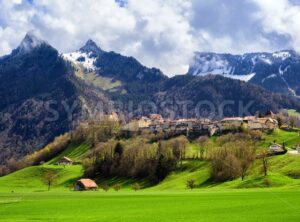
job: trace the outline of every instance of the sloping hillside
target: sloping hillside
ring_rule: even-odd
[[[19,192],[32,192],[45,191],[48,189],[47,184],[44,180],[44,178],[47,172],[53,172],[57,177],[54,183],[53,187],[54,189],[69,190],[72,188],[72,184],[79,178],[82,176],[82,168],[80,165],[76,166],[69,166],[65,167],[52,165],[44,165],[42,166],[38,166],[28,167],[6,176],[0,178],[0,188],[1,192],[12,192],[10,191]]]
[[[217,183],[210,179],[211,164],[207,161],[195,160],[186,160],[179,168],[172,172],[162,181],[158,184],[154,184],[146,179],[135,179],[112,177],[114,178],[106,178],[99,176],[95,178],[100,186],[107,185],[111,187],[116,184],[120,184],[122,189],[129,190],[133,184],[138,183],[145,189],[151,191],[158,191],[171,190],[178,191],[187,189],[186,184],[188,180],[195,180],[196,185],[196,189],[225,189],[248,188],[283,187],[300,187],[300,155],[285,154],[281,156],[268,157],[268,163],[269,167],[267,177],[264,176],[262,170],[262,160],[256,160],[249,170],[244,180],[240,178],[222,183]],[[0,192],[8,192],[12,190],[25,192],[38,191],[47,191],[47,186],[43,181],[46,172],[54,172],[57,176],[57,180],[52,189],[66,190],[70,190],[70,188],[75,181],[83,176],[83,170],[81,165],[68,166],[59,166],[55,165],[58,159],[64,156],[69,157],[76,161],[80,162],[86,153],[91,149],[91,144],[84,142],[78,146],[71,145],[56,157],[43,165],[30,167],[24,169],[0,178]],[[300,139],[297,133],[278,130],[272,133],[264,134],[258,147],[266,148],[276,139],[278,143],[286,143],[288,149],[299,143]],[[194,142],[188,144],[188,158],[193,157],[200,147]],[[211,141],[214,142],[216,138],[212,138]]]

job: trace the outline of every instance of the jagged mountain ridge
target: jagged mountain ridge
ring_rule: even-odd
[[[153,68],[149,68],[144,66],[133,57],[128,57],[112,51],[110,52],[103,51],[93,40],[89,39],[84,46],[79,49],[78,51],[64,54],[64,58],[74,63],[79,64],[88,69],[95,71],[99,74],[103,76],[110,77],[121,80],[126,81],[131,81],[154,82],[159,81],[167,78],[159,69]]]
[[[104,51],[93,41],[89,40],[79,51],[72,53],[73,57],[69,54],[63,55],[66,59],[84,67],[88,70],[93,65],[92,70],[99,76],[109,76],[121,82],[121,89],[125,89],[126,93],[121,93],[119,89],[114,92],[110,92],[106,95],[114,101],[121,101],[126,106],[128,101],[132,102],[132,107],[134,111],[133,116],[137,116],[154,112],[158,112],[166,116],[165,110],[159,106],[166,101],[173,101],[173,107],[169,107],[172,111],[174,118],[183,116],[183,111],[177,108],[179,103],[183,103],[192,100],[190,110],[187,114],[187,117],[194,117],[197,115],[194,111],[199,101],[208,100],[216,107],[225,100],[231,100],[236,104],[232,107],[228,108],[221,114],[226,116],[243,115],[238,113],[238,107],[239,100],[246,102],[254,101],[255,105],[249,110],[253,114],[259,110],[264,111],[270,109],[277,111],[281,108],[295,106],[297,107],[297,99],[292,99],[285,96],[277,95],[269,92],[261,88],[248,83],[246,84],[240,81],[219,77],[210,76],[207,78],[196,77],[191,75],[178,76],[171,78],[164,76],[162,72],[152,72],[153,69],[149,69],[143,66],[133,58],[120,55],[113,52],[108,53]],[[149,79],[139,78],[136,71],[143,68],[149,76],[154,76],[151,82]],[[143,111],[139,110],[140,103],[146,102],[149,101],[157,106],[156,109],[145,108]],[[79,53],[86,59],[79,57],[74,61],[74,54]],[[122,106],[121,112],[131,112]],[[120,72],[124,69],[127,70],[120,76]],[[99,66],[100,63],[105,64],[105,67]],[[108,64],[102,61],[108,61]],[[126,69],[130,68],[131,72]],[[207,113],[207,110],[202,111]],[[91,48],[91,50],[85,50]]]
[[[271,91],[296,96],[300,96],[300,55],[296,52],[292,50],[284,50],[272,53],[248,53],[241,55],[224,54],[200,52],[195,53],[195,55],[189,69],[188,74],[193,75],[201,76],[209,74],[215,74],[222,75],[229,78],[238,79],[259,85]]]

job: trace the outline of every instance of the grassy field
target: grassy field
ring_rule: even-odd
[[[118,192],[111,189],[107,192],[101,190],[94,192],[72,192],[72,185],[79,178],[83,177],[83,170],[81,165],[69,166],[59,166],[53,165],[60,157],[67,156],[77,161],[81,161],[81,156],[90,148],[90,144],[84,143],[79,146],[70,145],[64,152],[44,165],[29,167],[11,174],[0,178],[0,222],[59,221],[65,222],[72,221],[128,221],[132,222],[137,221],[215,221],[300,221],[300,155],[285,155],[268,158],[269,169],[267,178],[262,175],[262,164],[260,160],[256,161],[250,169],[244,181],[240,178],[222,183],[214,183],[210,179],[210,164],[205,161],[194,160],[184,161],[181,167],[167,176],[167,178],[157,185],[150,184],[146,181],[141,181],[118,178],[98,178],[97,183],[111,186],[117,183],[122,184],[122,189]],[[285,143],[290,147],[296,145],[300,139],[297,133],[278,130],[270,134],[265,135],[259,146],[266,149],[275,139],[277,143]],[[43,176],[50,171],[55,172],[57,179],[51,189],[47,192],[47,186],[43,181]],[[196,180],[197,188],[191,191],[186,188],[186,182],[190,179]],[[136,192],[131,189],[132,184],[139,182],[143,189]],[[190,155],[194,155],[198,149],[196,144],[190,144]]]
[[[263,190],[238,190],[216,191],[205,190],[201,191],[163,192],[149,192],[145,191],[112,193],[112,192],[105,193],[104,191],[79,193],[71,192],[53,192],[18,194],[0,194],[0,222],[52,221],[59,222],[78,221],[76,222],[95,221],[125,221],[131,222],[164,221],[168,222],[183,221],[195,222],[204,221],[231,221],[270,221],[274,222],[279,221],[299,221],[300,217],[300,189],[292,190],[261,189]]]
[[[0,178],[0,222],[59,221],[65,222],[72,221],[128,221],[132,222],[139,221],[217,221],[300,221],[300,156],[286,155],[269,158],[271,168],[267,177],[263,177],[260,170],[260,161],[254,164],[245,180],[238,179],[219,184],[211,183],[209,179],[209,163],[201,161],[187,161],[183,163],[182,169],[172,173],[160,184],[134,192],[129,185],[137,181],[117,179],[99,179],[99,184],[104,182],[109,184],[122,183],[122,189],[118,192],[111,189],[107,192],[101,190],[94,192],[75,192],[70,189],[73,182],[82,176],[81,166],[61,166],[45,165],[27,168],[7,176]],[[59,175],[56,185],[52,187],[51,191],[47,191],[47,187],[42,180],[42,174],[49,170],[54,171]],[[191,191],[186,188],[187,179],[196,179],[198,187]],[[268,179],[268,184],[264,183]]]

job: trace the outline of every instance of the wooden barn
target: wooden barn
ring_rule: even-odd
[[[98,186],[95,181],[94,181],[90,179],[81,179],[77,181],[74,185],[74,191],[96,191],[98,188]]]
[[[57,165],[72,165],[73,164],[73,160],[72,160],[69,158],[65,156],[61,158],[57,161]]]

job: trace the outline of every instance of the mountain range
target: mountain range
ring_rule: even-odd
[[[200,76],[211,74],[222,75],[229,78],[238,79],[252,83],[263,87],[271,91],[281,93],[288,95],[296,96],[300,96],[300,55],[296,52],[292,50],[284,50],[272,53],[249,53],[241,55],[206,53],[196,52],[192,61],[188,73],[189,75]]]
[[[11,157],[16,157],[25,155],[41,148],[50,142],[57,136],[69,131],[82,121],[92,117],[99,108],[104,114],[116,112],[126,120],[151,113],[159,113],[166,117],[173,118],[206,117],[221,118],[225,116],[232,116],[252,114],[269,110],[277,111],[283,108],[292,108],[300,111],[300,102],[296,97],[275,93],[253,84],[260,81],[252,79],[258,78],[258,67],[268,67],[263,65],[257,65],[251,71],[250,57],[248,63],[248,69],[238,64],[235,69],[227,67],[228,75],[247,75],[251,73],[257,73],[247,82],[228,78],[218,75],[206,75],[210,73],[214,74],[212,65],[204,65],[213,62],[219,64],[216,54],[208,54],[211,58],[205,57],[209,62],[202,63],[198,53],[188,75],[181,75],[170,78],[165,75],[157,68],[148,68],[132,57],[124,56],[115,52],[107,52],[103,50],[92,40],[88,40],[84,46],[72,53],[61,54],[46,42],[29,33],[28,33],[17,48],[10,54],[0,58],[0,149],[1,154],[0,164]],[[280,65],[281,69],[288,70],[279,78],[284,78],[290,89],[281,92],[293,94],[292,90],[297,94],[299,89],[295,85],[289,82],[288,74],[290,69]],[[239,59],[234,56],[224,55],[228,60],[227,64],[234,64]],[[241,104],[247,107],[247,112],[241,112]],[[273,78],[265,76],[265,83],[269,82]],[[279,59],[283,62],[291,60],[291,57],[286,59]],[[298,66],[295,60],[295,65],[290,67]],[[220,105],[224,107],[220,111]]]

